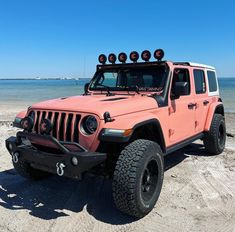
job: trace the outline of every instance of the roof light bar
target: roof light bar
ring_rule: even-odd
[[[162,60],[164,56],[164,52],[163,49],[156,49],[153,55],[155,59],[157,59],[158,62]],[[149,50],[145,50],[141,53],[141,57],[143,61],[148,62],[151,58],[151,53]],[[139,53],[135,51],[132,51],[129,56],[130,60],[135,63],[138,61],[139,57]],[[126,63],[127,59],[127,57],[126,53],[122,52],[120,54],[119,52],[118,58],[119,62],[123,63],[122,64]],[[108,60],[111,64],[115,64],[117,60],[117,56],[113,53],[110,53],[108,56]],[[107,61],[107,59],[106,55],[102,54],[100,55],[99,55],[98,59],[101,64],[105,65]]]

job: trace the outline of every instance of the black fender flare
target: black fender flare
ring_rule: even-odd
[[[144,126],[152,124],[157,129],[156,133],[159,133],[160,143],[159,145],[164,153],[166,150],[165,140],[164,137],[160,122],[159,121],[158,119],[153,118],[145,121],[140,122],[136,124],[135,125],[132,129],[133,131],[130,135],[125,137],[123,136],[109,136],[105,135],[104,130],[106,129],[102,129],[98,137],[100,141],[107,142],[126,143],[130,142],[133,136],[137,130]]]

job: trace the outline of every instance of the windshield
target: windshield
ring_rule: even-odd
[[[97,72],[92,80],[90,87],[90,91],[91,90],[126,91],[141,91],[156,92],[163,93],[165,85],[168,74],[168,69],[164,66],[154,66],[156,67],[140,68],[126,68],[115,70],[117,69],[111,69],[101,70]]]

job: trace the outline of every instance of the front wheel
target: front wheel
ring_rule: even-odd
[[[164,163],[163,154],[160,147],[157,143],[147,140],[140,139],[133,142],[126,147],[121,153],[117,162],[114,173],[113,184],[113,195],[114,201],[118,209],[123,212],[131,216],[135,217],[140,218],[148,214],[153,208],[159,197],[161,190],[163,182],[164,172]]]
[[[209,153],[217,155],[218,154],[222,153],[225,147],[226,138],[226,134],[225,117],[220,114],[214,114],[210,129],[209,131],[205,133],[204,142],[205,148]]]

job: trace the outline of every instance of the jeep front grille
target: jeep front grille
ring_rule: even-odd
[[[41,120],[45,119],[45,118],[50,120],[53,126],[53,128],[51,134],[55,138],[60,141],[73,142],[79,142],[79,122],[81,118],[80,114],[49,111],[31,111],[28,116],[32,116],[34,113],[34,126],[33,131],[37,133],[40,133],[40,124]]]

